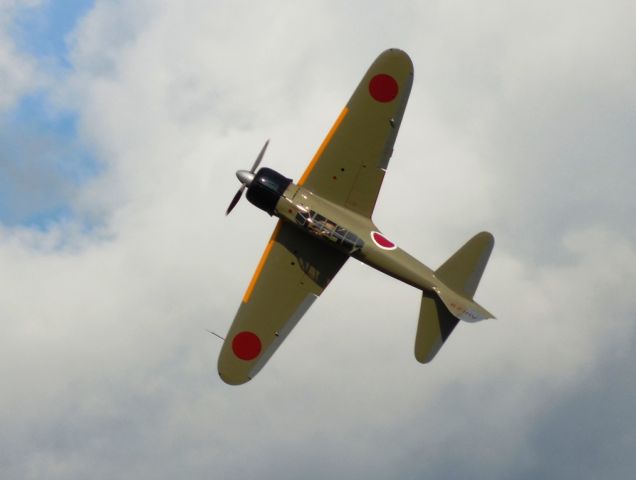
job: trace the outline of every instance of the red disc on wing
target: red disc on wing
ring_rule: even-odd
[[[248,331],[244,331],[237,334],[232,341],[232,349],[235,355],[240,359],[248,361],[254,359],[260,354],[262,346],[259,337],[253,333]]]
[[[382,248],[391,250],[397,248],[395,244],[380,233],[378,232],[372,232],[372,238],[377,245]]]
[[[371,95],[376,101],[384,103],[392,101],[397,96],[399,89],[397,81],[392,76],[385,74],[377,74],[369,81],[369,91]]]

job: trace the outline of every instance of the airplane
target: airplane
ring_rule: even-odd
[[[432,270],[401,249],[375,225],[371,218],[410,93],[414,72],[409,55],[398,49],[389,49],[380,54],[370,67],[330,130],[303,174],[296,183],[274,170],[264,167],[257,171],[269,142],[265,143],[250,170],[238,170],[236,175],[242,185],[228,207],[226,215],[233,210],[245,190],[248,201],[279,220],[245,292],[233,322],[225,339],[218,360],[218,372],[223,381],[231,385],[243,384],[253,379],[349,258],[354,258],[421,291],[422,296],[415,342],[415,358],[422,363],[431,362],[460,320],[474,322],[495,317],[472,299],[494,246],[494,237],[488,232],[478,233],[436,270]]]

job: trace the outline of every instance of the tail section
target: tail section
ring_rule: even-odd
[[[492,314],[472,300],[494,245],[494,238],[489,232],[481,232],[473,237],[440,267],[436,270],[435,275],[440,282],[433,288],[433,292],[423,292],[415,345],[415,355],[417,360],[422,363],[426,363],[432,360],[460,320],[473,322],[489,318],[494,318]]]

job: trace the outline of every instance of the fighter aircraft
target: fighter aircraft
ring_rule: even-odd
[[[477,234],[436,270],[432,270],[401,249],[376,226],[371,218],[411,89],[413,78],[413,65],[408,55],[399,49],[389,49],[381,54],[371,65],[297,183],[275,171],[264,167],[257,170],[267,147],[266,141],[250,171],[240,170],[235,173],[242,185],[227,209],[226,216],[234,208],[245,190],[247,199],[258,208],[279,219],[249,284],[224,342],[218,361],[219,376],[230,385],[244,384],[256,375],[348,259],[352,257],[421,291],[422,296],[415,342],[415,358],[422,363],[428,363],[434,357],[460,320],[472,322],[495,317],[474,301],[473,297],[494,245],[494,238],[488,231]]]

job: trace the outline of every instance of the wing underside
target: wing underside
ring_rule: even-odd
[[[219,374],[226,383],[233,384],[245,383],[257,374],[314,301],[321,293],[349,257],[292,226],[279,220],[246,292],[224,343],[218,362]]]
[[[413,65],[407,54],[399,49],[391,49],[382,53],[372,64],[333,126],[298,183],[318,195],[367,217],[371,217],[390,157],[408,99],[413,79]]]

